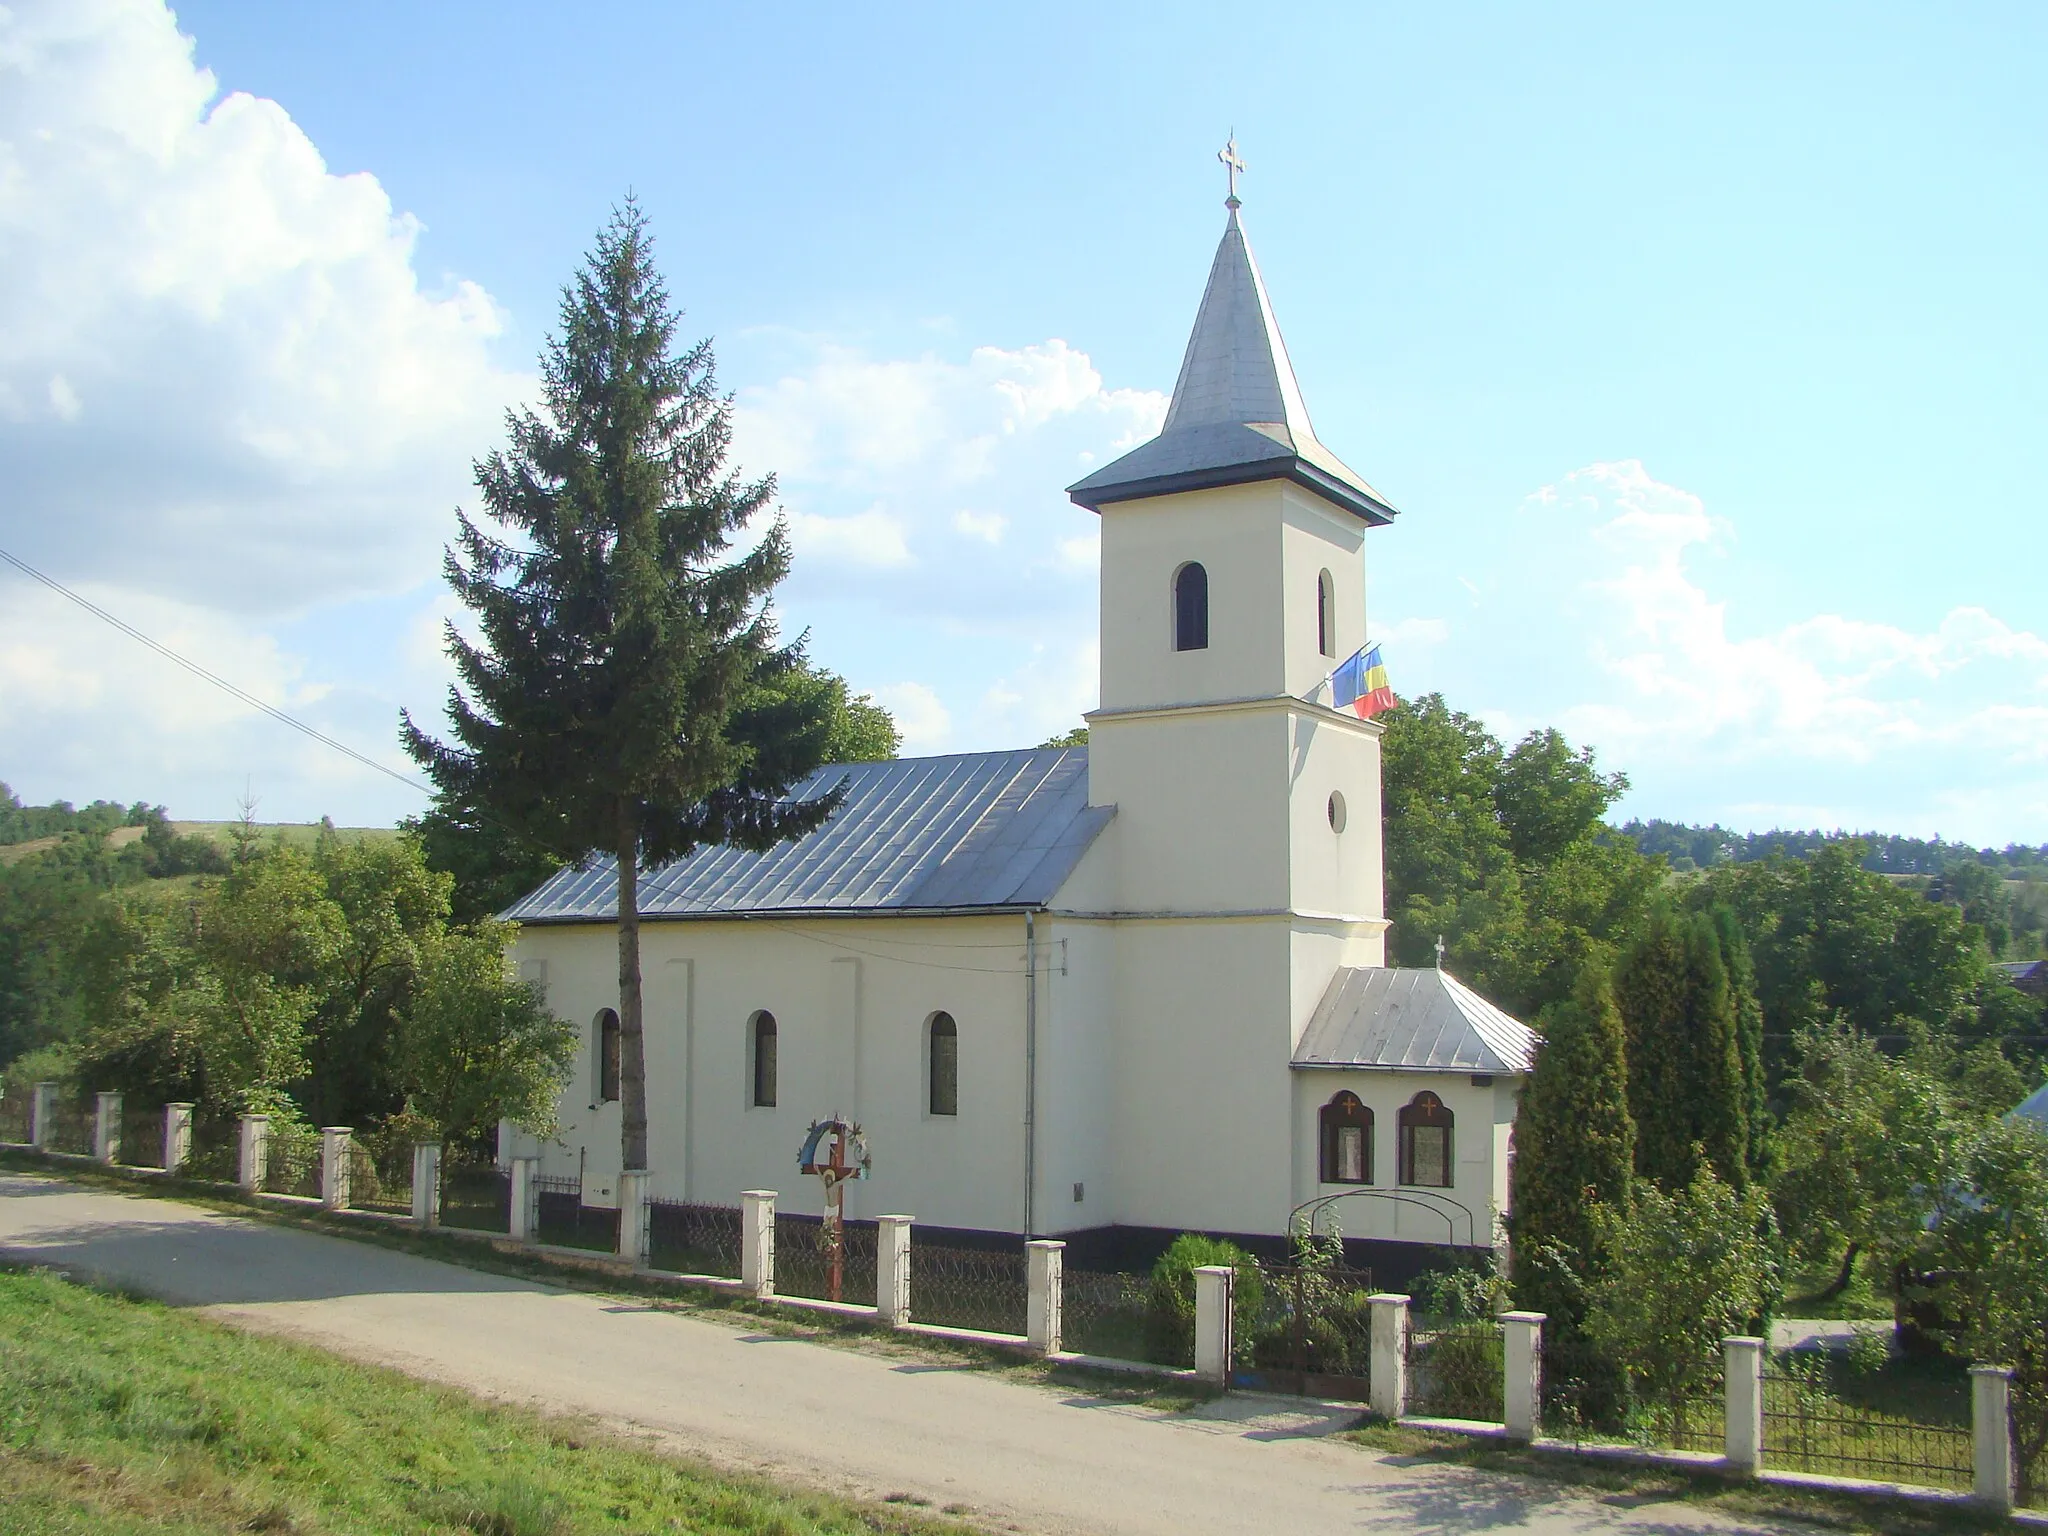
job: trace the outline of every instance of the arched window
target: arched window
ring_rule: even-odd
[[[1321,1183],[1370,1184],[1373,1177],[1373,1114],[1351,1091],[1339,1091],[1320,1111],[1321,1147]]]
[[[1208,586],[1206,572],[1201,563],[1189,562],[1181,567],[1174,577],[1174,648],[1178,651],[1205,649],[1209,643],[1208,604]]]
[[[1401,1182],[1408,1185],[1447,1188],[1453,1185],[1453,1115],[1435,1094],[1425,1091],[1418,1094],[1399,1114]]]
[[[774,1015],[762,1009],[753,1016],[750,1026],[751,1087],[750,1104],[755,1107],[775,1107],[777,1100],[777,1026]]]
[[[941,1011],[932,1015],[929,1022],[928,1077],[928,1112],[934,1116],[958,1116],[958,1041],[955,1021],[950,1014]]]
[[[1317,641],[1319,653],[1327,657],[1334,657],[1336,647],[1335,624],[1335,599],[1333,578],[1327,569],[1319,573],[1317,585]]]
[[[601,1103],[616,1102],[621,1096],[622,1031],[620,1018],[614,1009],[604,1008],[598,1013],[595,1023],[595,1056],[593,1077],[597,1090],[597,1100]]]

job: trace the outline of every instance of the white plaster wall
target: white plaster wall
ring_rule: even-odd
[[[1117,910],[1137,912],[1279,910],[1289,903],[1288,715],[1283,707],[1179,711],[1129,718],[1091,716],[1090,797],[1094,804],[1115,804],[1118,814],[1102,837],[1112,845],[1110,890]]]
[[[1433,1091],[1455,1115],[1453,1187],[1424,1192],[1456,1200],[1471,1213],[1472,1244],[1489,1247],[1496,1217],[1505,1210],[1507,1198],[1507,1141],[1520,1079],[1500,1075],[1482,1087],[1461,1073],[1319,1069],[1294,1072],[1295,1160],[1295,1203],[1356,1188],[1319,1182],[1319,1110],[1340,1091],[1349,1089],[1374,1113],[1373,1189],[1394,1195],[1406,1193],[1398,1182],[1398,1111],[1420,1092]],[[1467,1243],[1467,1227],[1462,1217],[1453,1229],[1434,1212],[1389,1200],[1350,1197],[1331,1208],[1345,1237],[1435,1243]]]
[[[1282,564],[1284,691],[1303,698],[1367,640],[1364,546],[1366,527],[1359,519],[1293,484],[1281,482],[1261,488],[1278,494],[1278,534]],[[1324,569],[1331,573],[1334,591],[1333,640],[1329,655],[1317,650],[1317,579]]]
[[[642,938],[653,1188],[662,1197],[734,1203],[744,1188],[776,1188],[784,1209],[815,1214],[823,1207],[816,1181],[796,1173],[797,1152],[809,1121],[836,1112],[863,1122],[876,1161],[872,1178],[851,1187],[847,1212],[862,1218],[899,1210],[936,1225],[1015,1230],[1023,1207],[1023,918],[1003,917],[648,923]],[[609,925],[534,925],[520,931],[517,957],[546,962],[549,1003],[561,1016],[585,1022],[616,1001],[616,941]],[[591,1063],[586,1049],[562,1100],[563,1132],[543,1156],[546,1173],[617,1167],[617,1106],[590,1111]],[[960,1040],[959,1116],[926,1114],[924,1024],[938,1008],[954,1014]],[[748,1022],[763,1007],[778,1023],[778,1103],[772,1108],[749,1107]]]
[[[1297,911],[1377,919],[1384,916],[1380,728],[1375,724],[1319,710],[1304,710],[1291,716],[1288,770],[1290,905]],[[1344,830],[1333,829],[1330,811],[1332,793],[1341,793],[1345,806]]]
[[[1281,482],[1268,482],[1111,504],[1102,509],[1100,606],[1101,708],[1107,710],[1271,695],[1284,690],[1283,573],[1279,534],[1283,504]],[[1209,646],[1201,651],[1174,651],[1172,585],[1175,572],[1191,559],[1204,565],[1209,583]]]
[[[1111,1134],[1116,1186],[1115,1220],[1126,1224],[1278,1233],[1289,1208],[1289,1155],[1288,924],[1284,919],[1222,920],[1125,921],[1116,927],[1120,958],[1115,1008],[1116,1115]]]
[[[1037,1230],[1050,1235],[1104,1225],[1114,1218],[1117,1186],[1110,1137],[1122,1088],[1115,1074],[1113,1005],[1119,956],[1114,925],[1044,916],[1038,921],[1043,960],[1039,1015],[1039,1105]],[[1074,1199],[1074,1185],[1081,1185],[1082,1199]]]

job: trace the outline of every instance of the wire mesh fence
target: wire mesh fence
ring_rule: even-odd
[[[1499,1322],[1492,1318],[1434,1318],[1416,1317],[1404,1343],[1407,1374],[1409,1412],[1416,1415],[1496,1422],[1502,1418],[1504,1399],[1504,1343]]]
[[[824,1223],[817,1218],[776,1213],[775,1287],[778,1294],[824,1300],[836,1299],[831,1295],[831,1243]],[[874,1225],[849,1223],[844,1226],[838,1301],[870,1308],[876,1304],[877,1264],[877,1234]],[[917,1299],[913,1288],[913,1309]]]
[[[235,1117],[199,1115],[193,1123],[187,1161],[181,1172],[191,1179],[223,1183],[236,1183],[239,1177],[239,1121]]]
[[[1910,1413],[1901,1402],[1886,1405],[1882,1377],[1859,1375],[1822,1352],[1784,1353],[1766,1363],[1763,1387],[1764,1465],[1787,1470],[1965,1490],[1972,1486],[1972,1434],[1967,1400],[1923,1382],[1914,1390]]]
[[[356,1209],[409,1214],[412,1208],[413,1144],[409,1137],[370,1132],[351,1138],[349,1204]]]
[[[1028,1269],[1021,1238],[1014,1247],[984,1249],[919,1243],[913,1238],[911,1249],[911,1316],[919,1322],[1019,1336],[1027,1333]]]
[[[645,1250],[652,1268],[676,1272],[738,1279],[741,1271],[742,1214],[737,1206],[651,1199],[645,1203],[646,1233]]]
[[[1260,1284],[1248,1316],[1239,1320],[1250,1336],[1238,1340],[1237,1356],[1259,1373],[1263,1385],[1320,1396],[1364,1400],[1370,1389],[1372,1272],[1337,1264],[1293,1264],[1263,1263],[1259,1265]]]
[[[10,1085],[0,1092],[0,1143],[22,1145],[29,1144],[31,1130],[32,1086],[25,1084],[17,1086]]]
[[[317,1199],[322,1193],[322,1138],[315,1132],[273,1122],[268,1132],[263,1189],[269,1193]]]
[[[2019,1505],[2024,1508],[2048,1509],[2048,1394],[2031,1391],[2024,1383],[2015,1383],[2012,1401],[2014,1457]]]
[[[165,1140],[165,1116],[161,1106],[154,1109],[128,1109],[123,1112],[118,1162],[127,1166],[154,1169],[162,1169]]]
[[[489,1162],[445,1159],[441,1167],[442,1184],[439,1220],[443,1226],[475,1231],[510,1232],[511,1180],[508,1172]]]
[[[616,1207],[596,1207],[583,1204],[581,1178],[574,1176],[540,1176],[533,1181],[535,1206],[533,1230],[542,1244],[614,1253],[618,1252],[619,1212]]]
[[[1063,1277],[1062,1330],[1064,1347],[1070,1351],[1192,1369],[1193,1355],[1192,1339],[1183,1340],[1179,1329],[1154,1311],[1150,1278],[1144,1275],[1065,1268]]]
[[[77,1098],[60,1096],[54,1105],[44,1145],[46,1151],[89,1157],[93,1152],[97,1120],[96,1105],[88,1105]]]

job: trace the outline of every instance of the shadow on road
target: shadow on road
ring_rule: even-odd
[[[190,1207],[164,1207],[157,1202],[93,1191],[51,1180],[0,1175],[0,1261],[58,1269],[179,1306],[315,1301],[362,1295],[545,1292],[556,1289],[537,1282],[481,1272],[343,1238]]]

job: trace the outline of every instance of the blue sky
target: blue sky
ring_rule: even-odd
[[[391,760],[394,710],[438,699],[436,554],[505,404],[523,397],[562,282],[626,188],[648,207],[689,333],[715,335],[749,467],[779,470],[800,558],[781,607],[821,660],[892,704],[921,751],[1031,743],[1092,703],[1093,523],[1059,489],[1157,421],[1222,221],[1218,144],[1236,129],[1249,228],[1319,432],[1405,514],[1369,541],[1372,618],[1399,690],[1438,689],[1510,734],[1553,722],[1634,778],[1625,811],[1754,826],[1837,823],[1995,842],[2048,839],[2048,624],[2035,511],[2043,469],[2045,13],[2034,7],[1495,7],[1291,6],[1278,22],[1243,7],[918,8],[187,4],[36,0],[0,22],[0,153],[25,170],[1,204],[0,454],[23,468],[0,506],[6,545],[246,686]],[[413,807],[408,792],[246,716],[15,583],[0,583],[0,774],[25,795],[165,800],[178,815],[222,816],[250,789],[266,815],[384,821]]]

